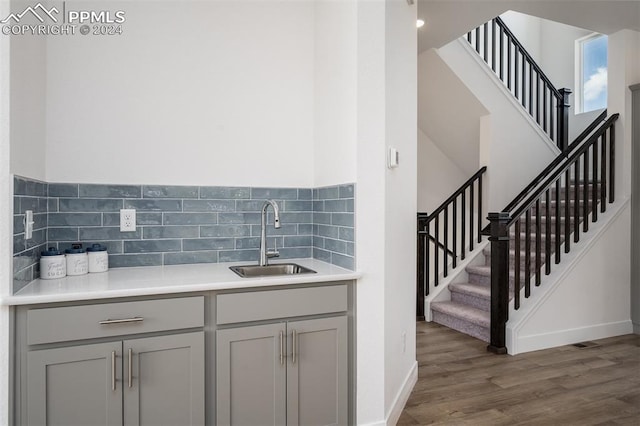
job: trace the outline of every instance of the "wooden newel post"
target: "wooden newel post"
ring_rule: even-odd
[[[572,92],[570,89],[565,88],[561,88],[559,91],[562,97],[561,102],[558,102],[558,148],[563,152],[567,149],[569,142],[569,107],[570,109],[569,97]]]
[[[509,234],[508,225],[510,218],[509,213],[503,212],[498,213],[489,213],[488,218],[490,222],[491,262],[491,312],[490,335],[490,343],[486,350],[494,353],[501,354],[507,353],[506,342],[506,323],[508,319],[509,284]]]

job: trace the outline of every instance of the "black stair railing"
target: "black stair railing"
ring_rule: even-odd
[[[417,213],[417,320],[425,320],[424,302],[431,284],[435,287],[439,285],[441,269],[445,278],[449,275],[449,259],[451,259],[451,269],[457,268],[458,259],[465,260],[467,249],[472,252],[475,242],[481,242],[482,218],[482,177],[487,167],[482,167],[437,208],[429,214],[422,212]]]
[[[466,39],[515,97],[522,106],[550,139],[555,142],[561,151],[565,151],[568,143],[569,97],[571,90],[565,88],[557,89],[523,46],[505,24],[499,16],[467,33]]]
[[[551,262],[560,263],[562,242],[565,254],[571,251],[571,242],[578,243],[581,234],[588,231],[590,222],[598,221],[598,210],[602,213],[606,212],[607,205],[615,201],[615,121],[619,118],[616,113],[594,130],[595,125],[590,126],[576,141],[561,159],[535,179],[535,183],[528,192],[519,194],[502,212],[488,213],[491,248],[491,321],[489,350],[496,353],[506,353],[506,325],[508,318],[510,290],[514,295],[514,309],[519,309],[523,300],[520,293],[524,289],[524,299],[531,297],[532,287],[540,286],[542,274],[548,275],[551,271]],[[511,262],[510,247],[514,250]],[[513,274],[509,271],[513,264]]]

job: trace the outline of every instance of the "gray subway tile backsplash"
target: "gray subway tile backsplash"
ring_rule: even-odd
[[[199,188],[196,186],[142,186],[142,193],[144,198],[163,198],[184,199],[199,198]]]
[[[141,198],[141,186],[125,185],[114,185],[92,184],[79,184],[79,197],[94,198]]]
[[[349,269],[355,269],[355,232],[355,214],[354,210],[355,190],[355,184],[338,185],[313,189],[313,257]]]
[[[260,210],[265,199],[274,199],[280,207],[281,229],[273,228],[273,211],[268,209],[267,222],[268,248],[277,248],[282,259],[312,257],[350,268],[354,266],[354,188],[353,184],[319,188],[263,188],[204,186],[120,185],[47,183],[19,177],[14,178],[14,292],[39,275],[38,261],[41,251],[50,245],[64,251],[77,241],[88,247],[95,242],[106,245],[110,254],[110,267],[118,267],[242,261],[257,262],[260,231]],[[136,208],[136,232],[119,232],[121,208]],[[24,241],[24,214],[26,210],[34,210],[35,228],[34,238]]]

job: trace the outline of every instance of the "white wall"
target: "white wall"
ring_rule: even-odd
[[[592,225],[589,233],[584,235],[580,245],[576,245],[549,278],[545,277],[540,287],[532,290],[532,297],[517,311],[511,310],[507,327],[509,353],[513,354],[630,333],[632,329],[630,318],[629,289],[630,275],[630,203],[626,200],[616,204],[617,213],[611,205],[608,214],[616,215],[611,221],[602,216],[600,221]]]
[[[356,208],[359,213],[356,217],[357,267],[365,273],[358,285],[357,411],[359,425],[394,424],[417,377],[417,367],[415,359],[415,264],[416,160],[416,70],[415,7],[398,0],[358,2],[358,44],[357,187]],[[387,145],[395,146],[400,151],[400,166],[391,172],[384,167]],[[406,333],[406,351],[401,343]]]
[[[356,211],[367,214],[356,214],[356,229],[357,269],[366,272],[358,282],[357,297],[357,419],[359,425],[378,424],[385,416],[385,325],[387,314],[384,309],[385,297],[385,200],[386,194],[384,169],[385,161],[385,75],[384,71],[385,51],[385,12],[384,1],[358,2],[357,100],[357,182]]]
[[[420,212],[430,212],[436,208],[445,200],[463,183],[469,178],[468,174],[464,172],[454,163],[418,128],[418,136],[417,157],[418,161],[417,168],[417,210]]]
[[[488,113],[486,109],[433,49],[418,55],[418,127],[423,132],[437,145],[439,149],[469,177],[479,169],[479,129],[480,117]]]
[[[386,89],[386,146],[397,148],[400,153],[400,167],[386,171],[385,230],[386,235],[385,246],[385,404],[387,421],[394,425],[417,378],[417,365],[415,351],[415,270],[416,248],[415,244],[416,226],[415,216],[417,209],[416,201],[417,171],[416,157],[417,149],[417,75],[417,38],[415,25],[417,6],[408,7],[405,1],[387,0],[386,27],[386,60],[385,67]]]
[[[9,95],[11,100],[11,173],[41,180],[45,180],[45,167],[46,135],[45,131],[46,113],[44,100],[46,96],[46,62],[47,58],[45,37],[23,36],[8,37],[3,35],[2,39],[11,38],[10,53],[11,90]],[[12,1],[12,11],[20,11],[29,3]],[[37,24],[38,20],[27,17],[24,22],[28,24]]]
[[[315,19],[315,98],[313,163],[314,169],[314,186],[324,186],[355,181],[356,175],[355,167],[357,130],[356,125],[357,89],[357,28],[355,24],[357,17],[357,3],[351,0],[325,1],[315,1],[314,15]]]
[[[437,50],[442,58],[491,114],[483,120],[485,128],[484,134],[492,139],[482,142],[481,156],[488,168],[486,174],[488,199],[486,205],[487,211],[495,211],[503,208],[557,155],[558,149],[549,143],[514,99],[475,53],[465,44],[457,40]]]
[[[313,181],[314,55],[314,2],[228,1],[163,2],[129,2],[118,4],[127,12],[123,36],[49,37],[47,43],[47,177],[49,181],[219,185],[311,186]],[[105,9],[111,9],[108,3],[102,3]]]

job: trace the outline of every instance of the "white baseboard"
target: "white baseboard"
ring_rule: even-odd
[[[398,421],[414,387],[417,382],[418,376],[418,364],[416,360],[405,379],[401,388],[393,402],[385,423],[388,426],[395,426]]]
[[[633,323],[633,333],[636,334],[640,334],[640,324],[636,323]]]
[[[584,327],[557,331],[529,336],[518,336],[518,353],[522,353],[527,352],[587,341],[632,333],[634,328],[630,320],[602,324],[598,324]]]

